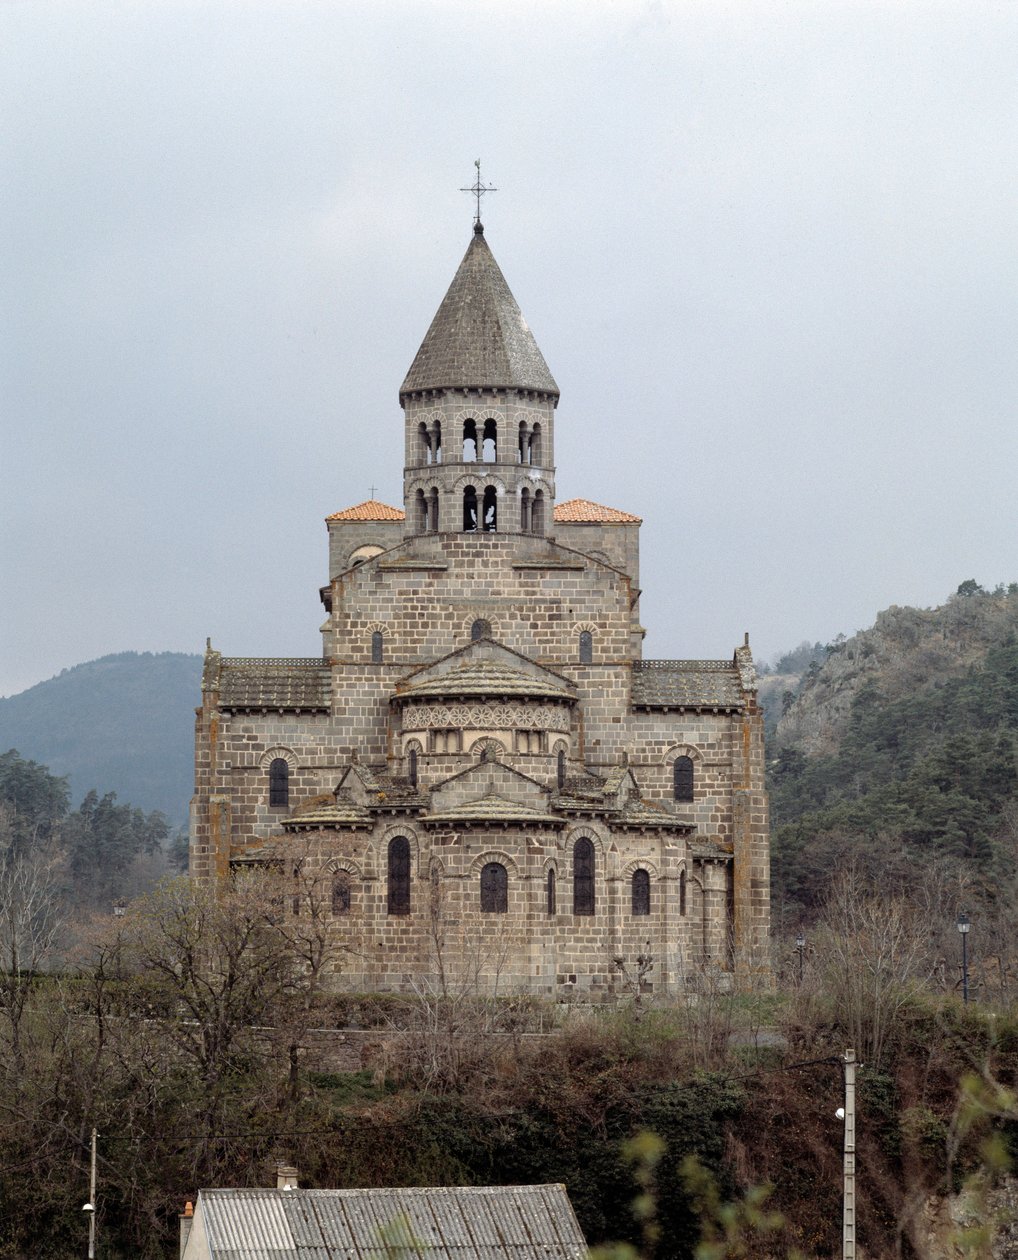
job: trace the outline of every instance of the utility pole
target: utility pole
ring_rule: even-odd
[[[854,1049],[848,1048],[843,1055],[845,1096],[844,1111],[844,1177],[843,1200],[843,1260],[855,1260],[856,1252],[855,1158],[855,1106],[856,1062]]]
[[[88,1254],[89,1260],[95,1260],[96,1214],[95,1208],[96,1192],[96,1167],[97,1145],[97,1132],[94,1126],[91,1132],[91,1154],[89,1204],[93,1207],[89,1214],[89,1237]]]

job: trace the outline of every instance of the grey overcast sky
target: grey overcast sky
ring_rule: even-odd
[[[78,662],[120,649],[202,651],[207,634],[226,655],[318,655],[328,513],[369,497],[401,503],[401,381],[470,239],[473,158],[499,190],[484,202],[487,238],[562,390],[557,426],[558,498],[587,497],[643,515],[643,613],[648,657],[727,656],[748,629],[757,656],[864,627],[889,603],[937,604],[970,576],[987,585],[1016,580],[1018,3],[807,0],[397,2],[9,0],[0,3],[0,504],[0,694],[11,694]]]

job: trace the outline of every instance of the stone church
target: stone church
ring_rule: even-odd
[[[190,869],[196,879],[222,878],[244,865],[268,865],[294,879],[286,913],[298,913],[311,888],[339,948],[338,987],[394,991],[436,974],[485,989],[597,1001],[635,983],[665,996],[696,987],[706,971],[739,983],[768,970],[769,844],[762,720],[749,641],[717,660],[643,660],[640,615],[639,516],[583,499],[556,501],[555,423],[559,389],[476,221],[468,249],[399,390],[406,444],[402,509],[371,500],[327,516],[329,565],[320,659],[249,659],[207,650],[196,728],[196,788],[192,806]]]

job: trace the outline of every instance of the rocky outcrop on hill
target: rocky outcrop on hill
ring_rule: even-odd
[[[931,609],[893,606],[879,614],[873,627],[832,644],[825,662],[808,670],[797,696],[777,723],[775,745],[799,749],[808,755],[831,754],[838,749],[856,695],[865,684],[873,683],[887,702],[940,683],[982,659],[990,648],[1018,632],[1018,583],[1005,590],[999,588],[993,593],[976,590],[953,595],[944,605]]]

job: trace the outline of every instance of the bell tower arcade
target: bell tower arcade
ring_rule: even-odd
[[[407,537],[428,533],[487,532],[543,535],[551,531],[554,502],[554,418],[560,392],[484,237],[483,224],[474,223],[472,240],[400,389],[400,401],[405,417],[404,501]]]

